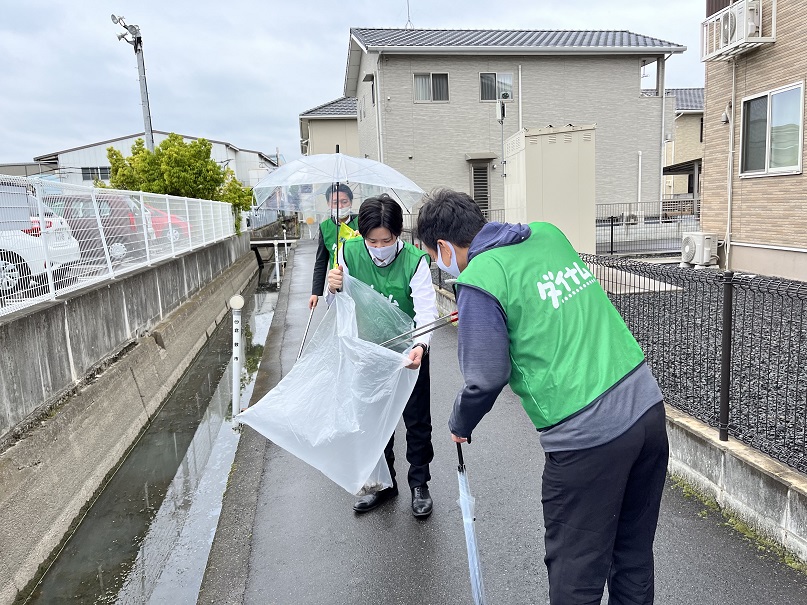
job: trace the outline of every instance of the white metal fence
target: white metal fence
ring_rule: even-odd
[[[144,266],[232,236],[236,232],[230,203],[148,193],[78,186],[39,179],[0,175],[0,316],[13,312],[86,285],[117,277]]]

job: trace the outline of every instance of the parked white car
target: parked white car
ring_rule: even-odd
[[[26,192],[24,188],[16,185],[0,185],[0,298],[19,292],[24,293],[33,285],[32,280],[41,285],[47,283],[48,260],[57,286],[68,283],[70,278],[69,266],[80,261],[81,255],[78,241],[74,238],[67,222],[44,205],[41,210],[37,199]]]

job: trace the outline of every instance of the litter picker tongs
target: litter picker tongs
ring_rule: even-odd
[[[454,310],[451,314],[441,317],[434,321],[415,328],[407,332],[401,334],[380,344],[380,346],[388,347],[392,344],[397,345],[416,338],[427,333],[455,322],[458,320],[458,312]]]

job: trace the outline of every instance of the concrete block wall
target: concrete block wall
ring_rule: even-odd
[[[150,331],[157,324],[244,256],[254,257],[249,249],[249,236],[244,234],[103,284],[73,293],[61,299],[44,303],[36,308],[5,316],[0,324],[0,446],[11,437],[14,430],[19,434],[34,417],[59,400],[95,372],[98,366]]]
[[[178,297],[170,295],[164,286],[138,294],[144,283],[153,284],[153,277],[141,274],[84,294],[85,303],[72,298],[69,306],[78,308],[71,320],[90,322],[81,336],[86,347],[100,354],[108,344],[93,348],[93,334],[98,334],[98,341],[113,342],[93,327],[114,317],[124,325],[129,317],[151,317],[148,321],[130,324],[128,330],[113,328],[109,333],[129,335],[128,348],[34,425],[0,455],[0,605],[11,604],[52,557],[103,482],[116,467],[210,335],[226,315],[229,297],[245,288],[258,269],[247,240],[221,242],[219,253],[225,259],[230,252],[244,251],[228,265],[211,251],[170,261],[178,267],[156,267],[152,273],[167,272],[190,283],[203,283],[204,275],[219,275],[179,304]],[[43,310],[39,322],[42,326],[55,325],[54,332],[68,333],[62,320],[66,313],[61,303]],[[99,303],[118,312],[99,321],[88,309],[98,309]],[[33,322],[24,329],[35,339],[46,338],[47,332],[37,333]],[[143,305],[143,316],[133,308]],[[63,366],[59,377],[68,374]],[[165,301],[163,306],[157,305],[156,300]],[[74,345],[83,355],[89,355]]]

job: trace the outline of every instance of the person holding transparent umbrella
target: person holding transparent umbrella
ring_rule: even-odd
[[[663,396],[639,346],[603,289],[560,230],[548,223],[515,224],[486,222],[477,204],[466,194],[445,189],[432,193],[418,212],[417,235],[440,268],[457,277],[458,335],[459,359],[465,385],[456,398],[449,421],[453,442],[466,442],[507,382],[521,399],[524,408],[538,432],[545,455],[542,496],[550,603],[554,605],[599,604],[607,582],[610,604],[652,604],[654,597],[653,546],[669,455]]]
[[[327,219],[320,224],[318,245],[315,261],[312,286],[312,292],[309,302],[309,309],[313,310],[317,305],[319,297],[323,293],[325,284],[327,271],[334,266],[337,252],[347,237],[358,231],[357,216],[351,213],[354,192],[347,184],[341,183],[332,185],[326,190],[325,194],[331,214]]]
[[[412,318],[418,327],[434,323],[438,316],[435,291],[432,285],[429,257],[426,253],[399,238],[403,229],[403,215],[399,204],[386,193],[365,200],[359,209],[358,226],[362,237],[346,240],[338,254],[338,266],[328,273],[328,301],[342,288],[343,276],[347,274],[371,286]],[[433,504],[428,485],[431,478],[429,466],[434,456],[430,407],[429,333],[417,336],[410,351],[408,368],[419,370],[417,381],[403,412],[403,418],[406,429],[406,458],[410,465],[407,478],[412,498],[411,507],[414,517],[425,518],[432,514]],[[391,487],[360,497],[353,505],[355,513],[367,513],[399,494],[394,466],[394,433],[386,445],[384,453],[393,482]]]

